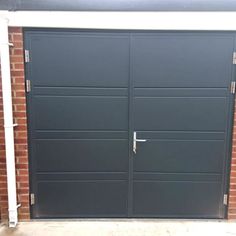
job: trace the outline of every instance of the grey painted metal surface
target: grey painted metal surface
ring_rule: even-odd
[[[28,94],[29,131],[31,171],[31,191],[35,193],[36,204],[32,206],[32,217],[37,218],[80,217],[171,217],[194,218],[224,218],[226,206],[223,205],[223,195],[227,193],[229,156],[230,144],[233,96],[230,92],[230,84],[234,76],[234,68],[232,62],[235,40],[235,33],[186,33],[100,31],[69,31],[25,30],[25,48],[30,51],[30,62],[26,64],[26,77],[31,80],[32,91]],[[137,138],[148,140],[144,142],[137,142],[137,153],[132,152],[133,131],[137,131]]]
[[[225,150],[225,134],[227,130],[229,95],[228,87],[232,76],[232,59],[234,43],[234,36],[219,36],[212,34],[177,34],[141,35],[132,38],[132,72],[134,80],[134,90],[138,91],[134,98],[134,129],[141,138],[147,139],[146,143],[140,144],[139,149],[134,157],[134,216],[152,216],[173,217],[178,216],[187,217],[222,217],[224,213],[222,207],[222,185]],[[207,94],[205,89],[212,91]]]
[[[233,0],[174,0],[111,0],[89,0],[91,1],[83,0],[75,0],[71,1],[59,0],[46,0],[42,1],[34,0],[0,0],[0,9],[5,10],[10,10],[14,11],[19,10],[39,10],[44,11],[48,10],[59,11],[236,11],[236,2]]]

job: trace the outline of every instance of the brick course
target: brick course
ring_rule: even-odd
[[[11,69],[12,87],[14,122],[18,124],[14,131],[15,143],[16,169],[17,181],[17,196],[18,202],[22,205],[19,209],[19,220],[30,220],[29,199],[29,184],[28,155],[27,132],[27,124],[26,109],[24,68],[23,47],[23,38],[22,29],[19,27],[13,27],[9,29],[9,40],[15,45],[10,50]],[[0,79],[0,216],[2,220],[6,220],[8,217],[7,208],[8,210],[7,201],[6,165],[4,137],[3,120],[3,114],[1,78]],[[233,136],[232,159],[231,167],[230,188],[229,204],[228,219],[236,219],[236,114],[234,119],[235,123],[233,129]]]

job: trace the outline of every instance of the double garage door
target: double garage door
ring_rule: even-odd
[[[25,30],[25,49],[29,50],[30,60],[26,65],[26,77],[31,83],[31,90],[27,95],[31,172],[31,192],[35,194],[35,203],[32,207],[32,218],[96,217],[150,217],[221,218],[225,217],[224,194],[227,194],[227,176],[228,172],[232,118],[233,96],[229,90],[234,73],[232,60],[235,38],[232,33],[142,32],[103,31],[37,30]]]

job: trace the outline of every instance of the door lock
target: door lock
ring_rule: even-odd
[[[135,131],[133,134],[133,151],[136,155],[137,143],[138,142],[145,142],[148,140],[144,139],[137,139],[137,134]]]

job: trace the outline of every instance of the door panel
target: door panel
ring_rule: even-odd
[[[127,214],[127,181],[115,180],[98,180],[96,181],[92,180],[76,181],[72,180],[66,181],[54,181],[38,182],[38,210],[35,217],[48,217],[49,214],[52,218],[63,217],[95,217],[99,215],[101,217],[125,217]]]
[[[39,33],[40,32],[31,33],[31,44],[33,49],[31,52],[33,62],[32,67],[32,75],[34,78],[34,84],[38,86],[52,86],[99,87],[127,87],[128,83],[129,57],[128,58],[129,45],[126,37],[122,36],[117,36],[107,33],[80,33],[76,32],[72,33],[60,32],[45,32]]]
[[[54,140],[50,139],[38,140],[35,143],[35,151],[40,158],[37,162],[37,170],[43,172],[54,171],[58,172],[63,171],[95,172],[102,171],[100,172],[115,171],[121,172],[128,170],[128,149],[127,140],[123,139],[118,140],[109,138],[109,140],[105,139],[90,140],[82,139],[70,140],[66,139]]]
[[[128,115],[128,101],[127,97],[123,97],[119,96],[115,97],[111,96],[83,96],[75,95],[71,96],[55,95],[51,96],[45,95],[38,96],[38,95],[34,97],[33,101],[35,105],[35,123],[36,129],[41,130],[108,130],[127,131],[128,125],[127,117]]]
[[[223,140],[177,140],[173,139],[162,140],[148,139],[147,143],[142,143],[138,144],[137,152],[135,156],[134,171],[141,172],[165,172],[169,173],[173,172],[182,173],[189,173],[193,172],[198,173],[221,173],[222,169],[222,160],[224,156],[224,144]]]
[[[129,38],[126,33],[116,37],[111,33],[96,33],[40,31],[29,31],[26,35],[27,45],[31,55],[31,62],[27,64],[29,76],[31,80],[32,90],[29,95],[31,128],[30,138],[31,142],[31,155],[34,174],[33,193],[34,191],[36,204],[32,208],[33,218],[82,217],[127,217],[128,202],[128,176],[129,170],[128,159],[128,90],[129,68]]]
[[[228,87],[229,78],[231,78],[232,54],[234,43],[234,36],[228,35],[219,36],[212,34],[203,34],[199,33],[193,34],[189,33],[163,34],[143,35],[133,37],[132,42],[132,58],[134,82],[134,87],[177,87],[181,88],[206,87]]]
[[[217,218],[221,218],[221,213],[219,207],[216,207],[216,204],[221,205],[221,182],[202,182],[194,181],[195,182],[188,181],[134,181],[134,216],[158,217],[196,217]]]
[[[134,86],[133,111],[134,126],[133,130],[137,135],[137,139],[146,140],[146,142],[137,142],[137,149],[133,156],[133,215],[137,217],[187,217],[224,218],[223,194],[226,145],[227,127],[229,116],[229,89],[232,73],[232,59],[234,40],[231,36],[216,36],[205,34],[158,34],[152,35],[139,35],[133,36],[131,45],[132,77]]]
[[[172,92],[171,90],[166,90],[166,97],[135,97],[134,102],[134,113],[135,121],[134,126],[139,128],[137,130],[150,131],[206,131],[224,131],[226,123],[227,109],[227,102],[228,102],[226,97],[202,98],[204,97],[170,97]]]

